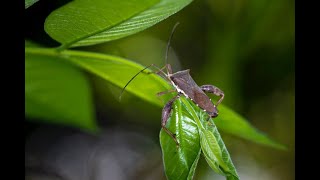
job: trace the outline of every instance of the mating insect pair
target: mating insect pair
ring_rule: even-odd
[[[171,65],[167,63],[168,52],[170,46],[170,42],[176,27],[178,26],[178,22],[173,29],[167,45],[166,54],[165,61],[166,59],[166,64],[162,69],[152,64],[143,69],[130,79],[130,81],[126,84],[121,93],[122,94],[128,84],[139,74],[148,68],[155,67],[158,71],[152,73],[162,74],[167,81],[172,85],[174,89],[158,93],[157,95],[161,95],[169,93],[177,92],[178,94],[172,98],[169,102],[167,102],[162,111],[162,115],[161,124],[162,127],[165,131],[175,142],[178,147],[179,143],[177,140],[175,135],[170,130],[166,128],[166,124],[171,114],[173,102],[178,99],[182,95],[190,99],[198,106],[203,110],[212,118],[218,117],[218,111],[217,106],[220,104],[224,97],[224,93],[218,88],[212,85],[204,85],[199,87],[196,83],[192,78],[189,72],[189,69],[181,71],[174,73],[172,72]],[[211,101],[211,99],[204,93],[211,93],[217,96],[221,96],[220,97],[215,106]],[[162,70],[166,69],[166,73]]]

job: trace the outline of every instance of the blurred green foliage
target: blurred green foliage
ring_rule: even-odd
[[[56,57],[41,55],[35,55],[26,53],[25,59],[25,69],[26,73],[25,80],[25,110],[26,116],[32,119],[43,119],[49,122],[64,124],[71,126],[75,126],[84,130],[95,131],[97,128],[94,118],[93,106],[91,90],[88,80],[80,70]]]

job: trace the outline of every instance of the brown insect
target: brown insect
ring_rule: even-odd
[[[224,93],[218,88],[212,85],[206,85],[198,86],[189,73],[190,71],[189,69],[180,71],[173,73],[171,67],[171,65],[167,63],[168,52],[170,46],[170,42],[176,27],[178,26],[178,22],[173,29],[167,45],[166,55],[165,60],[166,60],[166,64],[162,69],[153,64],[150,65],[140,71],[128,81],[128,82],[122,90],[120,97],[126,87],[135,77],[146,69],[150,67],[154,67],[159,70],[156,72],[150,72],[153,73],[157,73],[157,74],[161,73],[168,82],[172,85],[174,89],[162,92],[157,93],[158,96],[165,94],[175,92],[179,93],[174,97],[168,102],[167,102],[162,111],[162,121],[161,125],[167,134],[172,137],[176,144],[179,145],[175,135],[171,131],[166,128],[166,124],[171,114],[173,102],[177,99],[182,95],[190,99],[198,106],[203,110],[212,118],[218,117],[218,111],[217,107],[222,101],[224,97]],[[211,93],[217,96],[221,96],[220,97],[215,106],[211,101],[211,99],[204,93]],[[167,69],[167,73],[164,72],[163,69]]]

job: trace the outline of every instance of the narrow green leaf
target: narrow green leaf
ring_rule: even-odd
[[[204,130],[202,131],[201,132],[201,147],[204,154],[205,158],[212,169],[219,174],[225,175],[222,170],[223,169],[227,169],[228,172],[229,170],[226,165],[222,159],[222,153],[217,141],[213,134],[209,131],[208,130]],[[221,167],[222,169],[219,168]]]
[[[178,148],[173,139],[163,130],[161,130],[160,135],[160,142],[162,150],[164,166],[166,175],[168,180],[185,179],[192,179],[194,175],[201,152],[200,144],[200,140],[197,126],[184,106],[181,105],[181,101],[179,99],[174,102],[172,116],[168,119],[166,127],[173,133],[176,134],[177,139],[180,144]]]
[[[259,131],[248,122],[243,117],[224,105],[219,105],[219,113],[220,115],[216,118],[214,120],[215,124],[217,125],[219,129],[227,133],[246,139],[254,142],[260,144],[272,147],[277,149],[284,150],[287,148],[283,145],[273,140],[263,133],[264,132]]]
[[[29,120],[36,120],[46,122],[63,124],[80,128],[94,132],[97,128],[94,119],[91,91],[87,80],[80,70],[63,61],[57,57],[55,57],[44,55],[31,54],[26,51],[25,58],[25,113]]]
[[[231,158],[217,129],[214,123],[211,118],[209,120],[207,113],[195,105],[191,100],[184,97],[180,97],[181,101],[186,108],[187,111],[191,114],[193,119],[197,124],[200,136],[200,142],[202,151],[210,167],[216,172],[223,175],[228,179],[239,179],[238,175],[232,162]]]
[[[75,0],[67,4],[52,12],[47,18],[45,22],[45,30],[51,37],[64,45],[68,46],[74,43],[82,40],[107,30],[120,23],[149,8],[159,1],[157,0],[107,0]]]
[[[102,32],[79,41],[71,46],[84,46],[96,44],[109,41],[114,40],[128,36],[136,33],[148,28],[165,19],[179,11],[192,2],[192,0],[161,0],[160,2],[148,9],[117,25],[109,29]]]
[[[35,3],[39,1],[40,0],[25,0],[25,9],[29,8],[31,6]]]
[[[138,64],[128,60],[119,57],[100,54],[87,52],[75,51],[69,50],[58,53],[54,49],[34,48],[26,48],[26,52],[33,54],[44,54],[59,57],[80,67],[92,73],[97,75],[111,83],[119,87],[123,88],[128,81],[137,73],[145,67]],[[128,85],[124,93],[122,98],[125,98],[126,93],[130,92],[136,95],[149,102],[159,106],[163,106],[162,100],[155,95],[160,91],[164,91],[169,90],[171,86],[165,81],[160,77],[154,74],[141,73]]]
[[[201,152],[201,150],[199,150],[197,157],[194,161],[194,162],[191,167],[189,171],[188,178],[186,179],[191,180],[192,180],[194,176],[196,168],[197,167]]]
[[[123,88],[128,81],[138,72],[145,67],[128,60],[119,57],[95,53],[66,50],[59,53],[55,49],[35,48],[26,48],[26,52],[33,54],[41,54],[49,56],[59,57],[69,62],[71,62],[101,77],[111,83],[121,88]],[[275,148],[282,149],[284,146],[272,140],[265,135],[258,131],[248,122],[245,119],[222,104],[220,104],[219,107],[220,115],[214,120],[217,126],[220,130],[248,140]],[[164,80],[156,75],[152,74],[142,73],[134,79],[126,89],[123,96],[128,92],[129,92],[155,105],[162,107],[163,105],[161,99],[166,102],[172,96],[166,95],[160,98],[157,98],[156,93],[174,88]]]
[[[224,175],[228,179],[239,179],[239,177],[237,173],[233,163],[231,159],[231,157],[218,131],[216,126],[214,125],[212,121],[211,120],[210,124],[207,129],[204,133],[203,139],[204,139],[201,144],[202,149],[204,153],[206,159],[209,165],[213,168],[212,164],[212,160],[216,160],[214,163],[219,170],[218,170],[220,174]],[[215,150],[213,151],[215,152],[211,153],[207,150]],[[205,151],[203,147],[207,148],[206,149]]]

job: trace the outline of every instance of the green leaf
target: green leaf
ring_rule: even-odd
[[[168,119],[166,127],[173,133],[176,134],[176,137],[180,145],[179,145],[178,149],[173,139],[162,129],[160,132],[160,142],[162,150],[164,166],[166,175],[168,180],[173,179],[173,180],[180,179],[192,179],[194,175],[200,155],[201,151],[200,144],[200,139],[197,126],[192,117],[184,106],[183,107],[179,98],[173,105],[173,109],[171,117]]]
[[[78,51],[68,50],[58,52],[54,49],[42,48],[26,48],[26,52],[33,54],[43,54],[48,56],[52,56],[59,57],[80,67],[98,76],[119,87],[123,88],[128,81],[137,73],[145,67],[138,64],[128,60],[119,57],[95,53]],[[125,98],[126,93],[130,92],[147,101],[158,106],[162,106],[163,104],[161,99],[157,98],[156,94],[160,91],[165,91],[171,88],[169,84],[160,77],[154,74],[140,73],[140,75],[135,78],[126,89],[124,93],[122,98]],[[120,91],[119,94],[120,97]]]
[[[210,117],[210,120],[206,112],[205,112],[194,104],[191,100],[184,97],[180,97],[180,99],[183,104],[188,112],[192,115],[192,119],[196,122],[200,136],[200,142],[202,151],[210,167],[217,173],[225,176],[229,179],[239,179],[238,175],[232,162],[229,154],[219,133],[214,123]]]
[[[34,54],[43,54],[43,55],[59,57],[67,61],[75,64],[96,75],[121,88],[123,88],[128,81],[137,73],[145,67],[128,60],[119,57],[95,53],[69,50],[58,52],[54,49],[36,48],[26,48],[26,52]],[[275,148],[282,149],[284,146],[274,141],[255,129],[254,127],[241,116],[228,108],[221,103],[219,106],[219,116],[214,120],[216,125],[220,130],[248,140]],[[156,93],[174,88],[164,80],[156,75],[152,74],[142,73],[134,79],[127,87],[122,98],[125,98],[125,94],[129,92],[151,103],[160,107],[164,107],[161,99],[165,102],[170,99],[173,95],[165,95],[161,98],[157,98]]]
[[[147,9],[156,3],[159,0],[108,0],[110,1],[102,0],[75,0],[67,4],[52,12],[47,18],[45,22],[45,30],[52,38],[65,45],[69,45],[84,39],[102,32],[122,22]]]
[[[39,1],[40,0],[25,0],[25,9],[29,8],[31,6],[35,3]]]
[[[25,57],[25,113],[29,120],[36,120],[44,122],[55,123],[76,127],[93,132],[97,130],[97,127],[94,120],[93,108],[91,92],[88,82],[83,73],[73,66],[56,57],[45,55],[33,54],[26,52]]]
[[[235,112],[229,108],[225,106],[221,105],[219,105],[219,115],[218,117],[214,119],[215,124],[217,125],[220,130],[225,132],[254,142],[260,144],[272,147],[281,150],[285,150],[286,148],[287,147],[273,140],[263,133],[264,132],[259,131],[254,127],[240,115]]]
[[[150,8],[115,26],[107,30],[77,42],[71,46],[84,46],[96,44],[109,41],[114,40],[128,36],[137,33],[146,29],[165,19],[179,11],[193,1],[191,0],[161,0],[160,2]]]
[[[217,141],[213,134],[209,131],[208,130],[205,130],[201,131],[201,147],[207,161],[210,166],[213,170],[219,174],[226,175],[222,172],[225,172],[221,169],[225,169],[229,170],[226,165],[222,159],[222,153]]]
[[[45,23],[45,30],[52,38],[63,44],[63,48],[70,46],[83,46],[96,44],[121,38],[138,32],[150,27],[177,12],[189,4],[192,0],[141,0],[126,0],[118,1],[114,0],[110,1],[98,0],[87,1],[83,0],[76,0],[56,10],[49,15]]]

